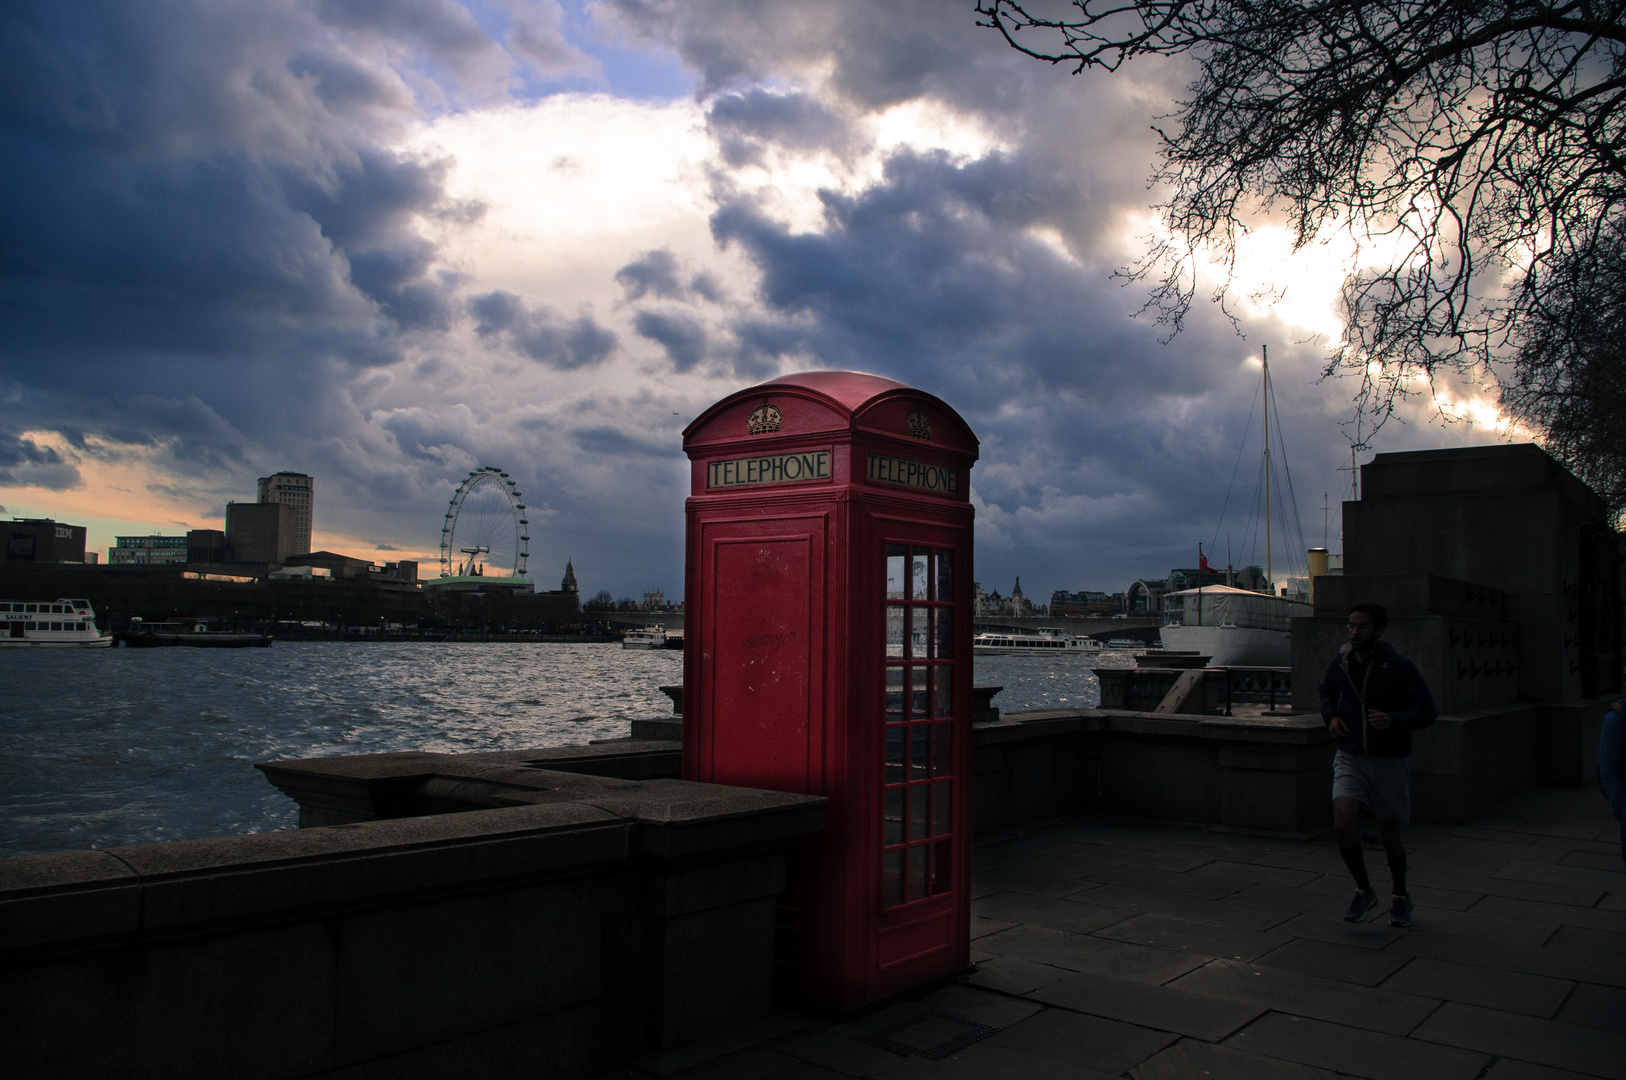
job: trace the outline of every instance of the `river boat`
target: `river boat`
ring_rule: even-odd
[[[1130,650],[1147,648],[1147,643],[1137,639],[1125,638],[1113,638],[1106,641],[1106,648],[1117,650]]]
[[[30,602],[0,601],[0,648],[107,648],[113,644],[113,635],[101,633],[96,624],[94,612],[89,600],[60,598],[51,602]]]
[[[667,647],[667,635],[664,627],[657,625],[650,625],[638,629],[630,630],[623,636],[621,643],[623,649],[659,650]]]
[[[207,623],[200,621],[172,621],[149,623],[132,620],[132,626],[121,636],[126,646],[139,648],[158,647],[225,648],[268,647],[272,640],[271,635],[258,633],[210,630]]]
[[[1196,652],[1209,657],[1213,666],[1244,666],[1291,667],[1291,618],[1312,615],[1313,606],[1296,600],[1235,588],[1217,585],[1175,592],[1164,597],[1161,637],[1165,649]]]
[[[1182,590],[1163,596],[1160,638],[1164,649],[1208,655],[1210,666],[1291,667],[1291,619],[1314,613],[1311,604],[1276,594],[1273,564],[1271,425],[1276,409],[1266,348],[1262,350],[1261,398],[1263,405],[1263,530],[1266,550],[1265,591],[1252,591],[1219,584]],[[1199,575],[1210,568],[1199,544],[1198,551]]]
[[[976,633],[972,639],[973,653],[981,655],[1032,653],[1057,654],[1094,654],[1101,651],[1101,644],[1092,638],[1081,638],[1056,628],[1039,628],[1033,634],[1005,631]]]

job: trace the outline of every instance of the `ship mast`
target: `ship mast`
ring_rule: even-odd
[[[1268,362],[1268,346],[1262,346],[1264,423],[1264,495],[1266,524],[1267,556],[1266,572],[1267,586],[1271,595],[1275,595],[1272,560],[1271,506],[1271,472],[1269,431],[1271,411],[1270,384]]]

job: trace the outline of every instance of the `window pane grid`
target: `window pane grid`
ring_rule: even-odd
[[[953,551],[917,545],[888,544],[886,562],[882,895],[882,907],[894,907],[948,891],[953,884],[954,748]]]

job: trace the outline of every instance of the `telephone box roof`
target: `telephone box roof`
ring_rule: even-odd
[[[936,396],[892,379],[856,371],[810,371],[782,376],[732,394],[713,404],[684,430],[683,437],[686,448],[696,442],[711,443],[705,430],[718,416],[744,401],[754,401],[776,393],[812,399],[829,408],[840,427],[863,428],[862,415],[884,402],[899,400],[930,404],[941,420],[947,420],[956,433],[945,441],[956,444],[955,448],[976,456],[979,440],[955,410]]]

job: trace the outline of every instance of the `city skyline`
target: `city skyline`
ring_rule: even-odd
[[[1259,348],[1268,344],[1307,546],[1338,534],[1337,505],[1348,488],[1350,383],[1318,380],[1336,325],[1331,306],[1346,257],[1337,240],[1295,256],[1267,217],[1244,246],[1235,318],[1201,304],[1176,338],[1137,312],[1145,292],[1112,276],[1145,250],[1155,123],[1187,79],[1178,61],[1080,78],[1019,59],[964,6],[846,3],[769,10],[712,0],[677,6],[609,2],[470,7],[443,0],[362,20],[288,1],[248,10],[175,1],[127,11],[65,4],[13,17],[29,42],[4,126],[16,149],[0,220],[11,262],[0,339],[0,502],[5,514],[85,522],[98,549],[118,535],[217,527],[229,499],[253,499],[255,479],[284,469],[320,478],[324,494],[310,546],[369,558],[434,560],[439,523],[455,485],[472,467],[499,462],[528,494],[536,566],[575,565],[617,596],[682,592],[683,427],[717,398],[783,373],[820,367],[858,368],[920,386],[961,411],[983,442],[969,485],[978,516],[977,577],[988,583],[1023,578],[1036,598],[1057,589],[1118,591],[1136,577],[1191,563],[1199,540],[1221,555],[1250,496]],[[1483,390],[1426,386],[1371,443],[1376,452],[1502,440]],[[1431,421],[1436,394],[1475,425]]]

